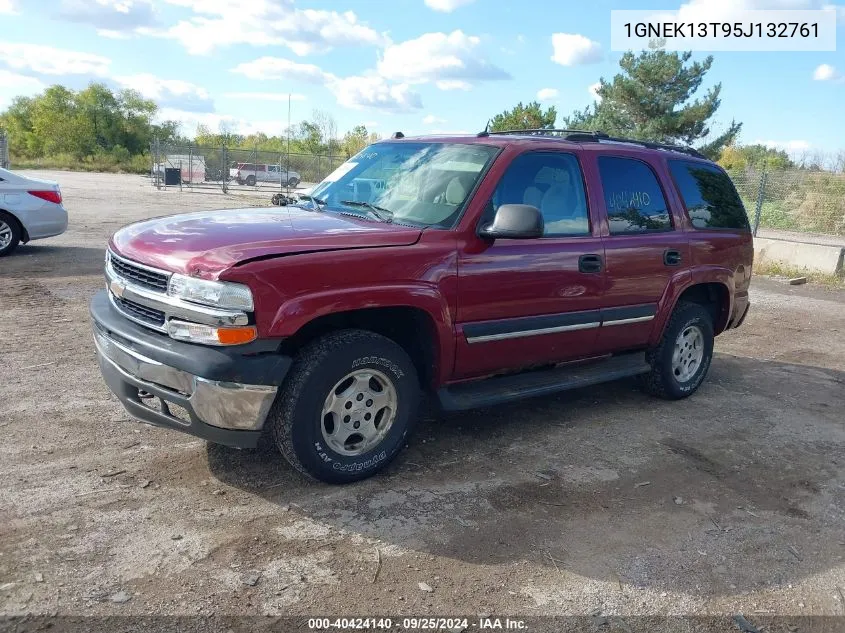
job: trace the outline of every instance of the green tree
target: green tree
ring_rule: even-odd
[[[728,171],[740,171],[749,168],[760,170],[771,170],[794,169],[796,165],[785,151],[770,148],[760,144],[747,145],[743,146],[732,144],[723,148],[718,163]]]
[[[491,131],[523,130],[528,129],[549,129],[554,128],[557,115],[556,107],[551,106],[544,111],[539,102],[535,101],[524,105],[521,101],[513,109],[505,111],[493,117],[490,128]]]
[[[610,82],[602,78],[597,93],[600,98],[591,106],[564,119],[567,128],[598,130],[615,136],[669,143],[699,144],[697,149],[710,157],[716,158],[724,147],[734,140],[741,128],[741,124],[733,121],[727,129],[713,138],[710,122],[720,106],[721,83],[716,84],[699,98],[694,98],[712,64],[712,55],[701,62],[690,62],[691,52],[668,52],[654,47],[637,55],[629,51],[620,60],[621,71]]]
[[[346,158],[350,158],[375,141],[379,140],[379,136],[374,133],[369,133],[365,125],[358,125],[345,134],[341,142],[341,149],[343,154]]]

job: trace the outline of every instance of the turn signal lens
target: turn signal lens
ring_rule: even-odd
[[[255,326],[223,327],[218,328],[206,325],[174,320],[170,320],[168,324],[168,333],[171,338],[195,343],[211,345],[235,345],[249,343],[257,338],[257,331]]]
[[[242,326],[244,327],[220,328],[217,329],[217,334],[218,340],[221,345],[232,345],[249,343],[257,338],[256,328],[253,326]]]

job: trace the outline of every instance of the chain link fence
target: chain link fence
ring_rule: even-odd
[[[10,169],[9,150],[8,139],[4,131],[0,131],[0,168]]]
[[[166,144],[155,141],[151,144],[151,175],[153,184],[159,189],[169,187],[188,188],[192,190],[221,190],[225,192],[274,191],[293,190],[307,187],[319,182],[346,160],[345,156],[276,152],[253,149]]]
[[[796,233],[838,236],[845,236],[845,174],[821,171],[799,170],[764,171],[750,169],[739,172],[729,172],[748,212],[755,236],[759,229]]]

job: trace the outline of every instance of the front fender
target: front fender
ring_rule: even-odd
[[[321,317],[366,309],[391,308],[414,308],[425,312],[433,323],[437,339],[435,343],[439,360],[437,367],[437,382],[446,381],[454,363],[455,345],[454,326],[447,300],[433,285],[404,283],[371,285],[316,292],[289,298],[281,303],[269,327],[269,336],[282,338],[292,336],[309,323]]]

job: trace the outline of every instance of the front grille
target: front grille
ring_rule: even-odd
[[[155,271],[138,266],[127,260],[111,255],[110,259],[112,268],[117,275],[140,286],[154,290],[166,292],[167,290],[169,274]]]
[[[113,300],[118,307],[127,314],[145,323],[158,327],[163,327],[165,320],[165,316],[164,312],[145,306],[139,304],[135,302],[112,295]]]

